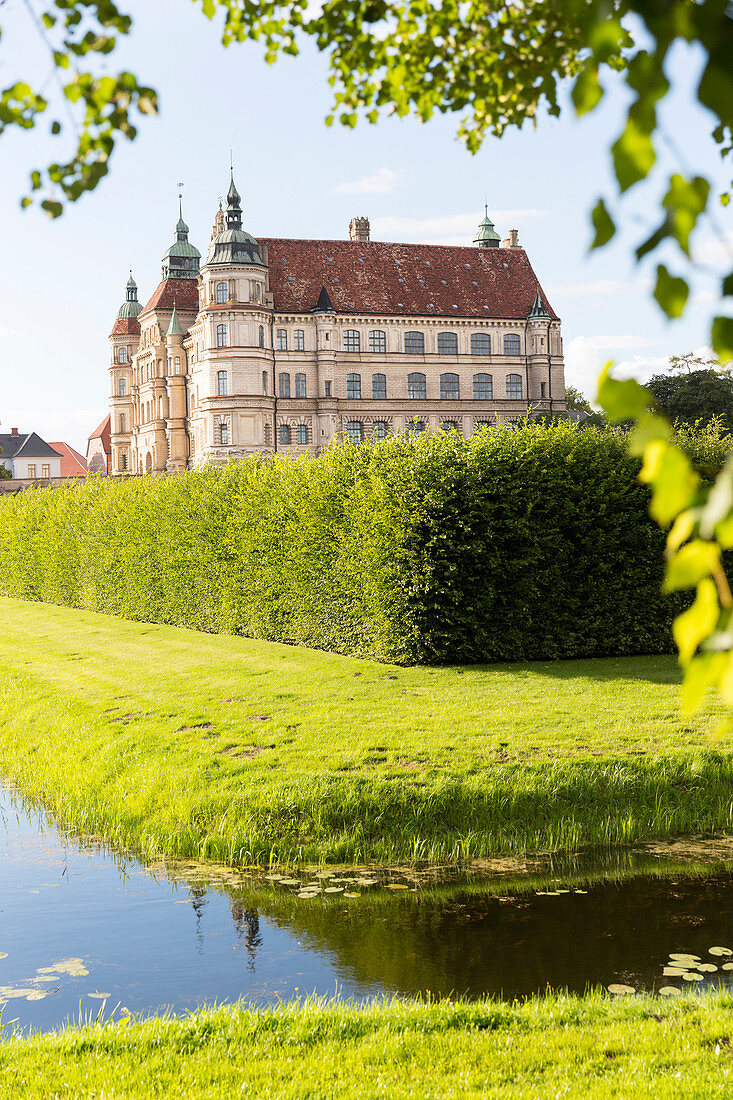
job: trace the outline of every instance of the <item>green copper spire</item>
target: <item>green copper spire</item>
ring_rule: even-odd
[[[498,247],[500,243],[500,235],[495,231],[494,224],[488,216],[487,204],[485,204],[485,215],[479,225],[476,236],[474,238],[473,243],[481,248]]]
[[[167,333],[167,335],[183,335],[183,331],[180,325],[177,313],[175,301]]]
[[[118,319],[133,318],[137,318],[142,311],[142,306],[137,297],[137,286],[130,269],[130,275],[126,285],[126,299],[118,311],[117,315]]]
[[[528,315],[529,319],[536,318],[542,318],[549,319],[549,314],[544,304],[540,295],[539,289],[537,287],[535,299]]]

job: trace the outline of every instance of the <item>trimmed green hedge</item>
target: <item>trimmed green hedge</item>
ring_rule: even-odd
[[[390,438],[376,445],[336,445],[318,459],[255,458],[171,477],[97,480],[62,488],[32,490],[0,501],[0,591],[5,594],[216,632],[230,632],[401,662],[463,662],[668,652],[673,603],[660,594],[664,536],[647,515],[647,492],[637,481],[638,463],[628,455],[624,436],[615,431],[525,424],[515,430],[485,429],[467,441],[453,433]],[[711,431],[687,437],[687,447],[708,474],[723,464],[729,441]]]

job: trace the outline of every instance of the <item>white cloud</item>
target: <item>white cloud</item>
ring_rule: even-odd
[[[733,230],[726,230],[719,234],[704,236],[693,243],[692,252],[693,259],[696,263],[721,272],[729,270],[733,262]]]
[[[568,344],[565,350],[565,372],[567,384],[577,387],[592,400],[595,396],[598,377],[606,361],[617,359],[617,352],[628,351],[653,346],[655,341],[634,335],[619,335],[608,334],[589,337],[577,337]],[[647,377],[666,366],[667,359],[636,354],[632,359],[623,360],[625,367],[632,363]]]
[[[464,245],[471,242],[476,233],[481,217],[480,210],[467,213],[442,215],[430,218],[420,218],[396,216],[382,216],[374,218],[372,224],[373,236],[379,240],[419,241],[424,243]],[[518,208],[492,211],[491,218],[499,228],[498,233],[503,231],[501,227],[512,228],[530,220],[546,216],[549,211],[537,208]]]
[[[607,279],[584,283],[563,285],[556,285],[548,288],[548,293],[554,297],[573,297],[606,296],[638,291],[647,288],[652,285],[652,279],[641,279],[632,281],[614,280]]]
[[[363,177],[358,181],[343,182],[335,187],[333,193],[337,194],[368,195],[386,194],[395,190],[401,183],[403,174],[383,166],[371,175]]]

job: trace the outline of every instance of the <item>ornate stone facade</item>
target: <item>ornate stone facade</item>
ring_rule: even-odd
[[[471,248],[371,242],[368,218],[353,218],[346,241],[255,238],[242,229],[241,200],[232,178],[224,209],[218,209],[204,266],[180,216],[175,241],[163,256],[163,278],[144,308],[137,300],[137,287],[132,277],[111,334],[112,474],[176,471],[208,461],[225,462],[256,451],[315,455],[334,439],[376,439],[390,432],[446,428],[470,435],[480,424],[515,420],[531,410],[551,412],[566,409],[560,321],[552,309],[513,230],[503,243],[486,214]]]

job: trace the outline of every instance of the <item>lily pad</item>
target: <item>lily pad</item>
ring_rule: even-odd
[[[319,896],[320,891],[302,891],[297,894],[297,898],[304,899],[310,899]]]
[[[668,977],[680,977],[684,975],[685,969],[678,967],[668,966],[663,967],[663,976]]]
[[[696,962],[701,960],[699,955],[687,953],[670,953],[669,958],[674,960],[678,960],[682,962]]]
[[[0,952],[0,959],[3,959],[8,957],[8,953],[4,952]]]
[[[677,996],[681,995],[681,991],[679,988],[671,986],[662,986],[658,991],[661,996]]]
[[[689,982],[694,982],[703,981],[704,979],[703,975],[694,971],[688,971],[682,975],[682,979]]]
[[[733,963],[726,963],[722,964],[721,969],[724,970],[728,971],[733,970]]]
[[[709,949],[709,954],[716,956],[729,956],[733,955],[733,951],[729,948],[716,946]]]
[[[390,883],[386,885],[388,889],[397,890],[406,890],[410,888],[406,884],[396,883]]]
[[[343,887],[339,886],[332,886],[324,888],[324,893],[339,893],[343,892]]]
[[[356,892],[344,892],[344,897],[347,898],[357,898],[361,896],[361,894]]]
[[[607,988],[610,993],[617,995],[632,995],[636,993],[635,988],[624,984],[616,983],[612,983]]]
[[[700,963],[696,966],[699,971],[709,973],[716,972],[718,969],[717,965],[709,963]]]
[[[26,995],[26,1000],[31,1001],[37,1001],[43,999],[49,995],[48,991],[42,990],[36,990],[31,992]]]
[[[107,999],[111,996],[109,993],[96,991],[86,995],[89,997],[95,999]]]

